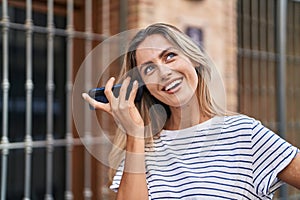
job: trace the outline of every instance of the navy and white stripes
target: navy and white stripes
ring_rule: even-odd
[[[298,150],[285,141],[255,120],[243,115],[234,115],[236,116],[219,117],[215,117],[201,124],[183,130],[171,131],[164,130],[161,134],[160,138],[154,141],[153,147],[146,146],[146,172],[149,191],[149,199],[155,200],[168,199],[247,199],[251,200],[258,199],[271,199],[274,191],[282,184],[277,178],[277,174],[294,158]],[[121,180],[122,172],[122,167],[121,165],[110,188],[117,189]]]

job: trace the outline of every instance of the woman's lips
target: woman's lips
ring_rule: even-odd
[[[177,79],[170,82],[163,88],[163,91],[165,91],[169,93],[173,93],[177,91],[178,88],[179,90],[178,86],[182,83],[182,77],[181,79]]]

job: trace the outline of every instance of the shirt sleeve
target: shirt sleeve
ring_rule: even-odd
[[[254,120],[252,130],[252,144],[253,162],[252,160],[253,168],[253,182],[256,189],[256,193],[262,196],[268,195],[272,193],[277,189],[284,183],[277,178],[278,173],[284,169],[292,160],[297,154],[299,150],[270,130],[262,125],[259,121]]]

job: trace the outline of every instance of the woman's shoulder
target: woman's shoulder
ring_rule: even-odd
[[[224,117],[224,124],[228,126],[235,125],[235,126],[238,125],[247,125],[252,126],[258,122],[257,120],[252,117],[248,116],[244,114],[235,114],[233,115],[228,115]]]

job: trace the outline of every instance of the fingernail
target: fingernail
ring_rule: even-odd
[[[86,93],[82,93],[83,100],[84,99],[86,99],[87,94]]]

